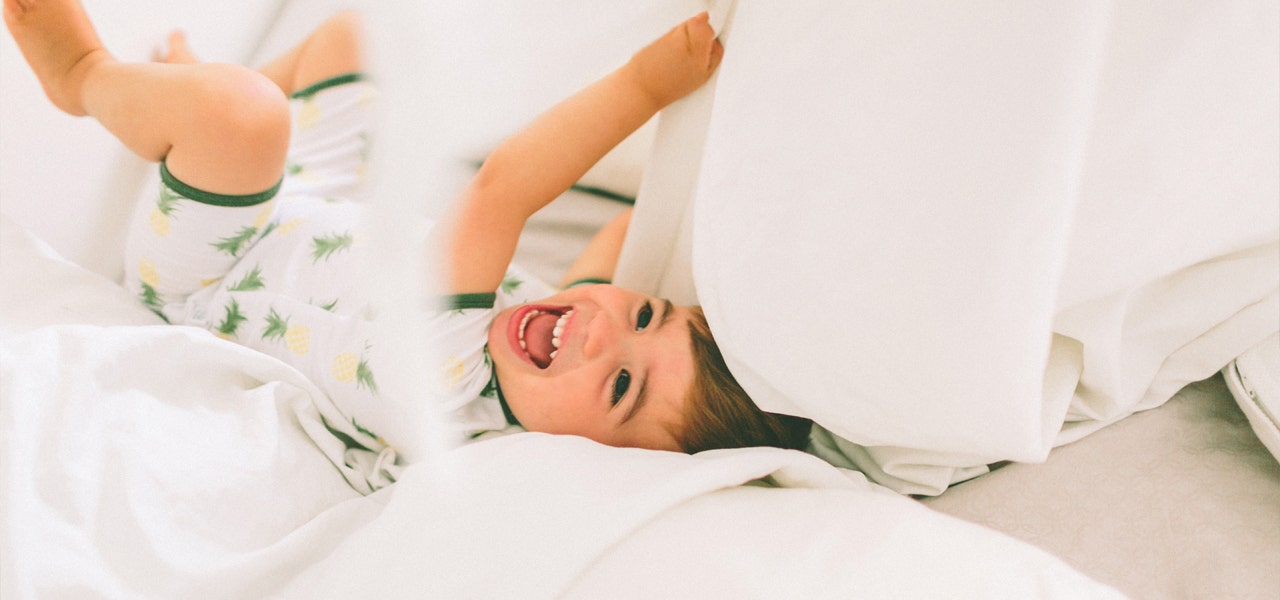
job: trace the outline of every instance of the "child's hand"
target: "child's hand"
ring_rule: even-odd
[[[720,62],[724,51],[709,23],[709,15],[704,12],[682,23],[635,54],[628,64],[628,68],[642,90],[661,107],[681,98],[704,84]]]

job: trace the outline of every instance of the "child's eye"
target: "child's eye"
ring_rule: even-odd
[[[637,316],[637,322],[636,331],[643,331],[651,321],[653,314],[653,310],[650,303],[646,302],[646,303],[639,312]]]
[[[617,405],[625,396],[629,388],[630,380],[630,375],[628,371],[622,370],[615,380],[612,398],[612,404]]]

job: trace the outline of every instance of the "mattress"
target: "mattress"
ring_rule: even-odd
[[[1280,586],[1280,573],[1264,565],[1280,562],[1280,464],[1254,433],[1221,377],[1217,375],[1182,389],[1162,407],[1136,414],[1078,441],[1055,449],[1043,464],[1010,464],[923,501],[931,508],[1001,531],[1054,553],[1068,563],[1134,598],[1207,597],[1263,598]]]

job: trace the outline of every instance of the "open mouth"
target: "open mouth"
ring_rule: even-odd
[[[527,309],[522,315],[512,315],[521,317],[516,330],[517,342],[520,349],[535,365],[542,369],[547,369],[556,357],[562,342],[561,338],[573,312],[571,307],[560,308],[540,306]]]

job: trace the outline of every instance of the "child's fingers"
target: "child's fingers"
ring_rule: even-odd
[[[709,40],[714,39],[716,35],[709,22],[709,14],[705,11],[685,21],[684,25],[691,44],[695,47],[699,47],[704,44]]]
[[[11,17],[15,19],[20,15],[31,8],[31,2],[28,0],[4,0],[4,11],[6,18]]]
[[[710,70],[715,68],[723,54],[723,48],[716,38],[716,34],[709,24],[709,14],[705,11],[685,21],[683,25],[686,41],[686,46],[691,55],[702,59],[704,65]]]
[[[719,40],[713,40],[713,41],[707,66],[708,71],[713,71],[717,68],[723,57],[724,53],[724,49]]]

